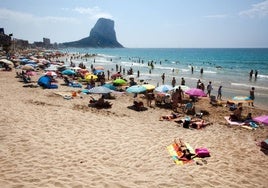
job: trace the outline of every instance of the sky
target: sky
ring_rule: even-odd
[[[51,43],[57,42],[58,43],[74,41],[87,37],[99,18],[108,18],[114,20],[117,39],[124,47],[131,48],[231,48],[268,47],[268,0],[159,0],[0,0],[0,28],[4,28],[6,34],[12,33],[14,38],[27,40],[31,43],[35,41],[42,41],[43,37],[51,39]]]

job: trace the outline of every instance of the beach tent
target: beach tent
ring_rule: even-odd
[[[46,75],[42,76],[41,76],[38,81],[38,85],[42,86],[43,88],[52,89],[57,89],[58,87],[59,86],[55,84],[51,84],[52,78]]]

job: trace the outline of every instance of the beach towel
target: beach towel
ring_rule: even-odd
[[[182,165],[186,164],[191,163],[198,159],[199,158],[194,157],[196,158],[189,160],[186,161],[178,159],[184,154],[180,151],[178,151],[176,150],[177,146],[174,142],[173,144],[167,146],[167,149],[173,160],[177,165]],[[187,143],[185,143],[185,144],[187,148],[188,150],[189,148],[190,153],[195,154],[195,152],[193,148]]]
[[[226,116],[224,117],[226,121],[227,121],[229,125],[243,125],[244,123],[240,121],[233,121],[229,120],[229,118],[230,117]]]

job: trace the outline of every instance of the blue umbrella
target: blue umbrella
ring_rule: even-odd
[[[132,86],[126,89],[127,92],[130,93],[141,93],[146,91],[147,90],[146,87],[139,85],[136,85]]]
[[[253,102],[253,101],[250,97],[246,96],[235,96],[234,98],[233,96],[233,101],[237,103],[246,103]]]
[[[155,91],[160,92],[164,92],[165,93],[169,91],[175,89],[170,85],[162,85],[157,87],[156,86]]]
[[[68,69],[61,72],[63,73],[61,74],[66,75],[74,75],[75,73],[75,71]]]
[[[101,86],[106,87],[112,90],[116,90],[116,87],[114,85],[110,84],[107,84],[107,83]]]
[[[103,70],[96,70],[93,72],[96,76],[97,75],[101,73],[105,71]]]

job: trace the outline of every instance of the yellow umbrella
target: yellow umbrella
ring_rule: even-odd
[[[92,74],[86,74],[85,78],[86,80],[97,79],[98,77],[96,75]]]
[[[151,90],[155,89],[155,86],[150,84],[143,84],[142,86],[146,88],[146,90]]]

